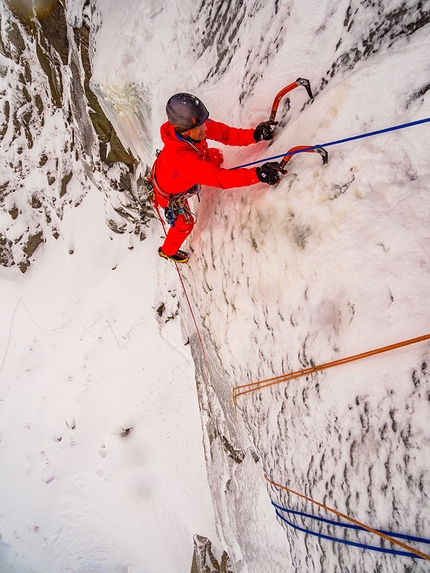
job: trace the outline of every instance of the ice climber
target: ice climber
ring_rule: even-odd
[[[195,221],[188,202],[188,198],[199,193],[201,184],[224,189],[248,186],[262,182],[273,186],[280,180],[279,163],[266,163],[259,167],[250,169],[242,168],[230,170],[222,168],[223,156],[219,149],[208,147],[207,139],[233,146],[245,146],[265,140],[273,140],[273,131],[269,122],[262,122],[254,129],[242,129],[231,127],[209,118],[209,113],[204,104],[195,96],[187,93],[179,93],[172,96],[167,103],[166,109],[168,120],[160,128],[161,136],[164,146],[157,158],[152,171],[152,179],[155,203],[164,210],[165,217],[170,226],[164,242],[157,252],[162,257],[180,263],[188,262],[188,254],[179,248],[193,229]]]

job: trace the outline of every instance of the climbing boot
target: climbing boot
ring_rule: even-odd
[[[172,255],[167,255],[162,251],[161,246],[158,250],[158,252],[159,256],[168,260],[171,260],[177,263],[184,263],[188,262],[189,258],[189,256],[186,252],[179,250],[174,254]]]

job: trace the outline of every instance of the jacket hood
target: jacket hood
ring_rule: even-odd
[[[161,138],[164,144],[165,144],[170,140],[178,141],[177,134],[173,125],[168,122],[163,123],[160,128],[160,132]]]

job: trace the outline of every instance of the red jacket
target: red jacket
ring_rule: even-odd
[[[188,141],[176,132],[174,127],[168,121],[159,128],[164,146],[156,161],[155,167],[157,184],[162,191],[169,194],[177,194],[188,190],[196,184],[206,185],[225,189],[252,185],[259,182],[256,172],[256,168],[247,169],[243,168],[231,170],[221,168],[216,164],[210,161],[209,149],[205,139],[200,142]],[[253,135],[255,129],[241,129],[230,127],[222,123],[207,119],[207,127],[206,138],[234,146],[245,146],[255,143]]]

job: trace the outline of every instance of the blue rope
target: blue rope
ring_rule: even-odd
[[[413,553],[395,550],[381,548],[379,547],[362,544],[338,538],[333,537],[312,531],[306,529],[294,524],[288,520],[283,516],[276,510],[276,515],[283,521],[295,529],[323,539],[325,539],[364,549],[385,553],[396,555],[405,556],[414,558],[423,559],[423,558]]]
[[[257,164],[282,158],[289,155],[293,155],[300,153],[312,151],[319,148],[332,146],[356,140],[378,135],[389,132],[407,128],[413,126],[430,122],[430,117],[386,128],[379,130],[358,135],[309,147],[294,151],[281,154],[234,167],[233,169],[243,168],[255,165]]]
[[[310,518],[319,521],[331,524],[337,526],[341,526],[353,529],[367,531],[366,529],[356,525],[339,523],[328,519],[322,518],[302,512],[291,510],[289,510],[278,505],[272,501],[272,505],[276,508],[276,515],[283,521],[295,529],[323,539],[325,539],[364,549],[395,555],[405,556],[415,558],[423,559],[423,558],[413,553],[392,549],[387,549],[375,546],[368,545],[334,537],[303,528],[291,522],[282,515],[278,510],[285,512]],[[430,543],[430,540],[422,538],[389,532],[382,530],[375,530],[379,532],[386,534],[394,538],[399,538],[426,543]]]
[[[360,526],[348,523],[343,523],[325,518],[306,513],[288,509],[280,506],[272,501],[272,505],[276,508],[284,512],[290,513],[296,515],[307,517],[312,519],[330,524],[335,526],[348,528],[358,530],[365,531],[369,531],[364,528]],[[430,544],[430,539],[422,538],[379,529],[375,529],[375,531],[396,538],[422,543]]]

